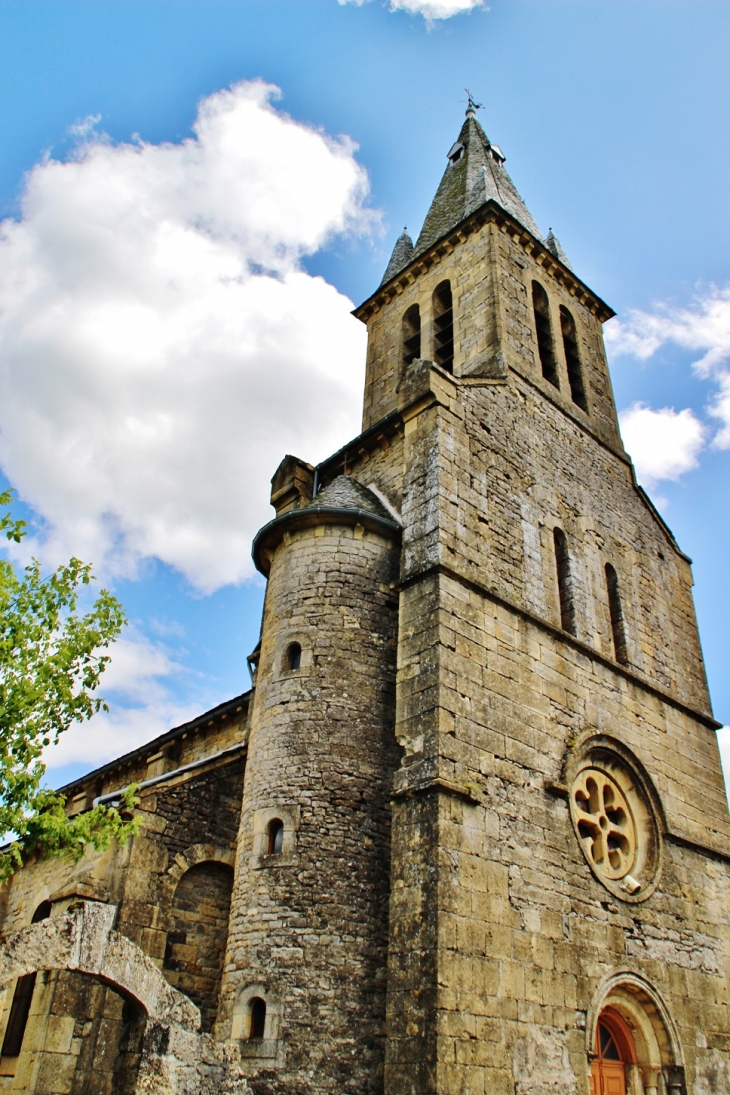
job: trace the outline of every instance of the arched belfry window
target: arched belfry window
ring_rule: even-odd
[[[421,322],[419,305],[414,304],[404,313],[402,324],[402,366],[407,366],[421,357]]]
[[[540,362],[543,376],[547,380],[557,388],[559,388],[559,381],[553,341],[549,303],[546,291],[538,282],[532,282],[532,288],[533,306]]]
[[[265,1000],[260,997],[253,997],[250,1002],[249,1007],[249,1039],[264,1039],[266,1021],[266,1013],[267,1009]]]
[[[564,532],[557,526],[554,530],[554,543],[561,622],[562,629],[575,636],[576,630],[575,611],[570,557],[567,539]]]
[[[583,378],[583,372],[579,352],[575,321],[568,309],[561,305],[560,312],[561,331],[572,401],[584,411],[588,413],[588,406]]]
[[[610,616],[614,648],[617,661],[623,664],[628,663],[628,658],[624,620],[619,589],[618,579],[615,568],[608,562],[605,567],[606,582]]]
[[[433,318],[433,354],[435,362],[449,372],[453,372],[454,347],[453,304],[451,287],[449,281],[443,281],[438,285],[433,294],[432,300]]]

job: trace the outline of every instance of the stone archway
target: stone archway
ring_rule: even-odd
[[[667,1095],[686,1095],[683,1049],[669,1011],[661,996],[645,977],[631,970],[621,970],[609,975],[600,982],[586,1017],[586,1037],[589,1068],[598,1056],[597,1035],[600,1019],[604,1013],[615,1013],[626,1024],[635,1048],[635,1059],[627,1062],[627,1095],[659,1095],[661,1076]]]
[[[142,1095],[213,1095],[250,1095],[248,1085],[228,1050],[208,1036],[200,1034],[200,1013],[192,1001],[172,987],[154,963],[130,940],[113,930],[116,914],[116,906],[93,902],[80,902],[65,915],[53,917],[22,929],[8,938],[0,947],[0,989],[19,976],[39,970],[72,970],[94,977],[137,1005],[144,1013],[146,1022],[141,1062],[135,1091]]]

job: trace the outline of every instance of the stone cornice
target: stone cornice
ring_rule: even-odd
[[[443,256],[450,253],[472,233],[478,231],[487,223],[495,223],[501,231],[508,235],[568,292],[602,322],[614,317],[615,312],[550,251],[543,242],[534,236],[491,198],[413,260],[389,281],[381,286],[351,313],[364,323],[388,302],[402,293],[404,289],[433,266],[441,262]]]

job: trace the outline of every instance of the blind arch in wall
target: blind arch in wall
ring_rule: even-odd
[[[181,878],[175,891],[171,910],[175,928],[168,932],[163,968],[167,979],[174,987],[188,996],[200,1009],[202,1030],[210,1033],[216,1018],[221,980],[227,940],[233,877],[232,867],[219,862],[205,861],[190,868]]]

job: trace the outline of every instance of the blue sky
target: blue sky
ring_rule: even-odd
[[[540,227],[557,233],[576,270],[619,314],[607,330],[616,397],[637,467],[681,545],[695,560],[696,602],[717,718],[730,723],[727,653],[730,423],[730,151],[728,146],[730,5],[720,0],[495,0],[489,8],[464,0],[443,0],[447,7],[473,9],[428,21],[429,0],[355,4],[326,0],[196,0],[95,2],[5,0],[0,9],[0,215],[7,220],[0,242],[0,467],[33,518],[34,548],[50,563],[72,550],[90,559],[123,600],[133,622],[108,678],[112,717],[70,740],[48,759],[56,784],[249,687],[245,656],[256,643],[263,589],[248,564],[250,534],[268,518],[267,482],[285,451],[316,460],[357,432],[363,344],[348,308],[374,290],[402,225],[417,233],[463,116],[466,85],[485,106],[479,120],[507,155],[507,167]]]

